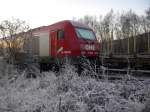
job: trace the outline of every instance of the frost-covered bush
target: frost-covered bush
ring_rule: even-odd
[[[150,110],[150,100],[149,98],[145,105],[142,111],[143,112],[149,112]]]
[[[134,78],[123,80],[110,81],[100,80],[96,80],[96,79],[84,76],[84,77],[78,75],[77,71],[75,67],[67,63],[61,69],[59,73],[49,72],[42,73],[38,77],[34,79],[25,77],[26,73],[20,74],[14,80],[10,79],[6,76],[0,79],[0,111],[26,112],[149,112],[145,110],[149,107],[148,99],[149,95],[148,89],[150,86],[150,81],[141,81]],[[96,73],[88,71],[87,73]]]

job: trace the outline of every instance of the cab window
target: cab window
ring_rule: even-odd
[[[80,28],[76,28],[76,32],[78,37],[81,38],[91,40],[95,40],[96,39],[95,35],[92,30],[88,29]]]
[[[58,30],[58,31],[57,35],[58,39],[63,39],[64,37],[64,30]]]

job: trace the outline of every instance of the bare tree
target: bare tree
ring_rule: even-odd
[[[140,30],[140,23],[138,15],[137,16],[134,12],[130,12],[131,24],[131,26],[132,34],[131,34],[133,38],[134,42],[133,41],[134,45],[133,49],[134,55],[137,51],[136,50],[137,47],[136,42],[136,36],[140,33],[139,28]]]
[[[149,31],[148,22],[148,21],[145,16],[141,16],[140,19],[140,33],[147,33]]]
[[[2,38],[2,42],[3,40],[4,44],[3,46],[6,52],[5,56],[9,57],[8,58],[8,61],[13,64],[16,58],[17,53],[21,50],[27,36],[27,33],[25,33],[29,30],[29,26],[24,22],[26,21],[22,21],[18,19],[14,19],[10,20],[5,20],[1,22],[0,27],[1,25],[0,30],[0,35]]]
[[[114,35],[114,25],[115,27],[114,20],[115,17],[112,9],[109,13],[107,13],[103,20],[102,25],[103,32],[103,36],[105,37],[107,43],[106,46],[106,50],[103,51],[107,51],[107,54],[112,54],[112,45],[113,47],[112,42]]]
[[[4,55],[3,54],[3,45],[4,47],[2,39],[0,39],[0,56]]]
[[[150,6],[146,11],[146,19],[150,20]]]
[[[120,16],[120,21],[122,36],[124,38],[128,38],[128,54],[130,54],[130,45],[129,47],[130,43],[129,45],[130,41],[130,37],[134,37],[139,33],[139,28],[140,30],[139,23],[139,17],[131,10],[125,13],[121,13],[123,14]],[[135,53],[136,51],[136,39],[134,38],[134,44],[133,49]]]
[[[146,11],[146,18],[148,22],[147,23],[148,28],[150,29],[150,6]],[[148,32],[148,52],[150,55],[150,37]]]

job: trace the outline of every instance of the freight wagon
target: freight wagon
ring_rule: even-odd
[[[144,33],[133,37],[121,39],[116,40],[112,40],[110,44],[110,42],[105,42],[106,46],[111,45],[111,47],[106,49],[106,48],[103,47],[103,50],[100,55],[102,55],[104,51],[107,52],[105,53],[107,58],[104,59],[104,63],[111,63],[111,65],[117,65],[116,68],[120,67],[124,67],[129,64],[128,63],[129,60],[131,68],[144,69],[150,69],[150,33]],[[103,42],[102,44],[104,44]],[[128,61],[127,60],[128,57]],[[104,50],[105,49],[107,50]]]
[[[113,49],[112,53],[115,55],[148,55],[146,56],[150,55],[150,33],[143,33],[145,34],[136,35],[138,36],[122,39],[112,41],[112,49]]]

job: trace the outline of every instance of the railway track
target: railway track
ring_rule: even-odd
[[[97,74],[96,72],[95,76],[93,75],[90,77],[101,78],[99,79],[106,78],[110,80],[122,79],[123,78],[127,76],[131,77],[129,76],[131,76],[135,77],[139,79],[147,78],[150,79],[150,70],[141,70],[127,69],[119,69],[113,68],[115,69],[111,68],[109,68],[103,67],[96,70]]]
[[[131,74],[136,73],[140,73],[149,74],[150,76],[150,70],[141,70],[127,69],[114,69],[110,68],[105,70],[108,72],[112,72],[121,73],[126,73],[126,75],[129,71]]]
[[[122,79],[124,76],[129,75],[137,77],[149,77],[150,79],[150,70],[138,69],[137,70],[133,68],[127,67],[127,66],[124,68],[114,68],[106,66],[103,66],[100,64],[96,66],[95,66],[94,62],[93,64],[86,60],[82,60],[81,65],[75,67],[80,67],[76,69],[79,69],[82,67],[81,71],[79,70],[79,75],[82,71],[83,70],[86,68],[90,73],[92,71],[96,73],[97,74],[92,74],[91,78],[92,77],[100,78],[107,77],[109,79]],[[26,69],[27,73],[28,71],[27,76],[28,78],[33,77],[37,77],[35,76],[40,75],[40,71],[41,72],[39,68],[34,66],[34,63],[33,65],[31,64],[26,64],[25,67],[22,64],[23,68],[27,68]],[[59,69],[61,68],[57,69],[58,71],[56,72],[59,72]],[[50,70],[49,68],[48,71]],[[19,67],[21,67],[20,65]]]

